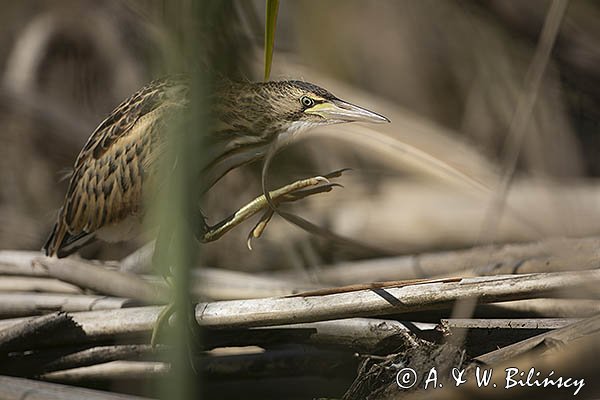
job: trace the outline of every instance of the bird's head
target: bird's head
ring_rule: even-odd
[[[292,80],[288,81],[275,81],[260,83],[242,84],[232,91],[238,93],[229,99],[236,104],[230,104],[229,109],[245,110],[238,116],[253,125],[256,129],[264,132],[281,133],[285,132],[294,133],[319,126],[351,122],[369,122],[374,123],[391,122],[386,117],[340,99],[328,91],[316,85],[303,81]],[[234,88],[229,86],[230,91]]]
[[[307,82],[295,81],[288,81],[264,83],[265,91],[272,93],[268,98],[273,110],[280,115],[280,119],[290,124],[289,129],[293,131],[302,130],[316,126],[352,122],[372,122],[377,123],[390,122],[386,117],[340,99],[328,91],[316,85]]]

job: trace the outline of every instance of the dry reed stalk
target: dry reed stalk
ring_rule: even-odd
[[[55,311],[71,312],[121,308],[135,305],[135,302],[130,299],[113,297],[76,294],[46,293],[16,292],[8,292],[6,293],[0,293],[0,317],[17,316],[37,315]]]
[[[112,361],[106,363],[46,373],[41,375],[41,379],[54,382],[67,383],[79,383],[83,381],[112,380],[149,379],[166,376],[170,370],[169,363],[149,361]]]
[[[416,255],[384,258],[372,260],[341,263],[319,271],[318,282],[340,285],[346,285],[367,282],[425,278],[448,276],[470,276],[517,273],[556,272],[567,270],[594,269],[598,267],[598,248],[600,248],[600,237],[589,237],[580,239],[552,238],[530,243],[480,246],[465,250],[449,251],[433,253],[424,253]],[[301,279],[299,274],[284,273],[282,277]]]
[[[552,340],[556,343],[567,343],[588,335],[597,335],[600,331],[600,314],[594,317],[578,321],[559,329],[544,333],[492,352],[476,357],[475,361],[489,365],[504,362],[514,357],[539,346],[543,344],[551,345]]]
[[[76,294],[81,294],[82,290],[77,286],[55,279],[32,277],[27,276],[23,277],[19,276],[0,276],[0,292],[40,292],[53,293]]]
[[[322,295],[227,301],[197,304],[195,316],[201,325],[211,328],[241,328],[312,322],[345,318],[373,316],[452,308],[456,300],[466,298],[477,298],[480,304],[522,299],[530,299],[561,290],[574,289],[583,285],[593,285],[600,281],[600,270],[566,273],[553,273],[470,278],[446,281],[408,283],[403,285],[396,283],[389,287],[383,285],[373,289],[351,290],[344,288],[338,293]],[[71,318],[82,328],[87,340],[115,337],[113,335],[146,333],[151,330],[160,311],[160,307],[137,307],[123,309],[73,313]],[[47,338],[47,343],[59,343],[75,339],[66,334],[60,337]],[[23,319],[0,321],[0,328],[12,326]]]
[[[152,304],[157,304],[167,299],[167,292],[164,286],[153,285],[141,279],[136,275],[108,269],[86,261],[70,258],[60,259],[45,257],[38,257],[31,262],[39,267],[46,270],[49,276],[71,283],[83,288],[90,289],[100,293],[140,300]]]

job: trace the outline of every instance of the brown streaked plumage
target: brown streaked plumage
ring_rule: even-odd
[[[137,232],[143,212],[144,191],[165,145],[165,132],[173,117],[187,108],[189,103],[187,79],[180,77],[153,81],[117,107],[94,131],[77,157],[64,202],[58,214],[58,218],[43,249],[48,256],[65,257],[95,238],[111,241],[127,240]],[[388,120],[384,117],[341,100],[316,85],[300,81],[283,81],[259,83],[242,83],[226,82],[219,86],[213,99],[214,113],[218,123],[208,141],[206,163],[203,167],[206,184],[203,191],[207,190],[231,169],[263,157],[268,146],[278,135],[295,133],[320,125],[356,121],[383,122]]]

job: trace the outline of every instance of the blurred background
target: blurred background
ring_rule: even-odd
[[[327,126],[303,135],[277,155],[269,171],[269,187],[275,188],[303,178],[351,167],[338,181],[344,187],[283,206],[314,223],[365,246],[339,245],[304,231],[275,216],[250,252],[245,243],[254,221],[248,221],[216,242],[200,246],[200,266],[211,267],[192,273],[194,295],[203,301],[270,297],[308,289],[386,280],[585,269],[597,267],[600,215],[600,3],[592,0],[572,0],[563,15],[548,19],[551,0],[510,1],[492,0],[380,0],[374,3],[358,0],[297,0],[280,2],[271,79],[303,79],[322,86],[341,98],[389,117],[391,124]],[[151,80],[175,71],[194,57],[218,53],[230,60],[220,73],[230,79],[262,79],[265,0],[223,0],[209,30],[219,36],[197,37],[197,53],[190,23],[198,15],[187,15],[196,0],[29,0],[3,3],[0,18],[0,250],[39,250],[46,239],[67,189],[69,171],[91,132],[117,105]],[[342,344],[342,352],[318,354],[323,364],[306,364],[311,355],[284,332],[282,342],[232,348],[243,330],[218,330],[205,334],[214,364],[204,365],[208,390],[216,398],[283,398],[296,392],[298,398],[343,394],[357,376],[359,360],[356,348]],[[201,209],[213,225],[261,193],[261,163],[234,170],[208,192]],[[148,273],[150,251],[137,252],[150,238],[142,235],[137,241],[115,244],[97,242],[81,250],[82,258],[108,260],[98,266]],[[501,316],[562,319],[594,315],[600,308],[597,297],[579,289],[557,300],[594,301],[569,308],[541,297],[528,311],[509,304]],[[160,363],[161,368],[143,376],[114,376],[103,388],[150,395],[169,366]],[[410,321],[427,322],[437,341],[444,340],[439,319],[497,315],[461,310],[459,301],[455,310],[402,316]],[[561,27],[546,61],[532,65],[544,41],[542,30],[544,23]],[[298,359],[303,380],[289,378],[291,368],[270,357],[291,349]],[[486,330],[480,341],[486,350],[469,348],[470,357],[516,341],[501,342]],[[253,375],[254,367],[243,357],[253,351],[274,376]],[[442,251],[517,242],[533,242],[525,251],[517,246],[481,247],[460,254]],[[399,335],[384,348],[367,348],[364,353],[388,355],[398,351]],[[112,291],[90,289],[74,287],[78,295],[116,296]],[[578,242],[543,241],[539,239],[554,238],[587,238]],[[35,303],[36,316],[51,309]],[[420,253],[422,257],[382,258]],[[125,298],[118,308],[134,305]],[[31,253],[24,264],[30,273]],[[342,337],[348,331],[333,325]],[[13,284],[3,276],[8,292]],[[128,384],[139,379],[139,388]]]
[[[400,254],[468,247],[490,241],[513,242],[552,236],[582,236],[600,233],[600,192],[596,179],[600,172],[600,4],[596,1],[572,1],[567,11],[524,136],[517,173],[498,223],[489,223],[494,191],[505,167],[507,140],[513,115],[526,86],[528,70],[550,2],[545,0],[523,2],[489,1],[316,1],[283,1],[280,6],[272,79],[304,79],[325,87],[342,98],[388,116],[393,123],[383,126],[331,126],[282,151],[271,169],[271,187],[340,168],[353,168],[340,181],[345,187],[293,205],[294,212],[340,234]],[[114,107],[144,84],[163,74],[178,34],[177,3],[164,0],[31,0],[4,3],[0,17],[0,249],[41,249],[67,188],[65,177],[90,133]],[[304,271],[346,260],[383,255],[334,246],[275,217],[263,237],[256,241],[252,253],[246,247],[247,223],[217,242],[201,247],[204,265],[254,271],[290,270]],[[264,17],[264,1],[233,1],[236,23],[232,28],[244,55],[243,78],[254,80],[261,79]],[[260,193],[260,164],[232,172],[210,192],[202,209],[213,224]],[[368,134],[372,128],[433,157],[490,187],[489,193],[474,193],[429,162],[379,146],[358,145],[347,132]],[[81,252],[85,258],[121,259],[145,243],[141,238],[137,243],[95,244]]]

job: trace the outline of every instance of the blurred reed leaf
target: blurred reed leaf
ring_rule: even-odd
[[[271,68],[273,52],[276,26],[279,4],[279,0],[266,0],[266,10],[265,33],[265,67],[264,80],[266,81],[269,79]]]

